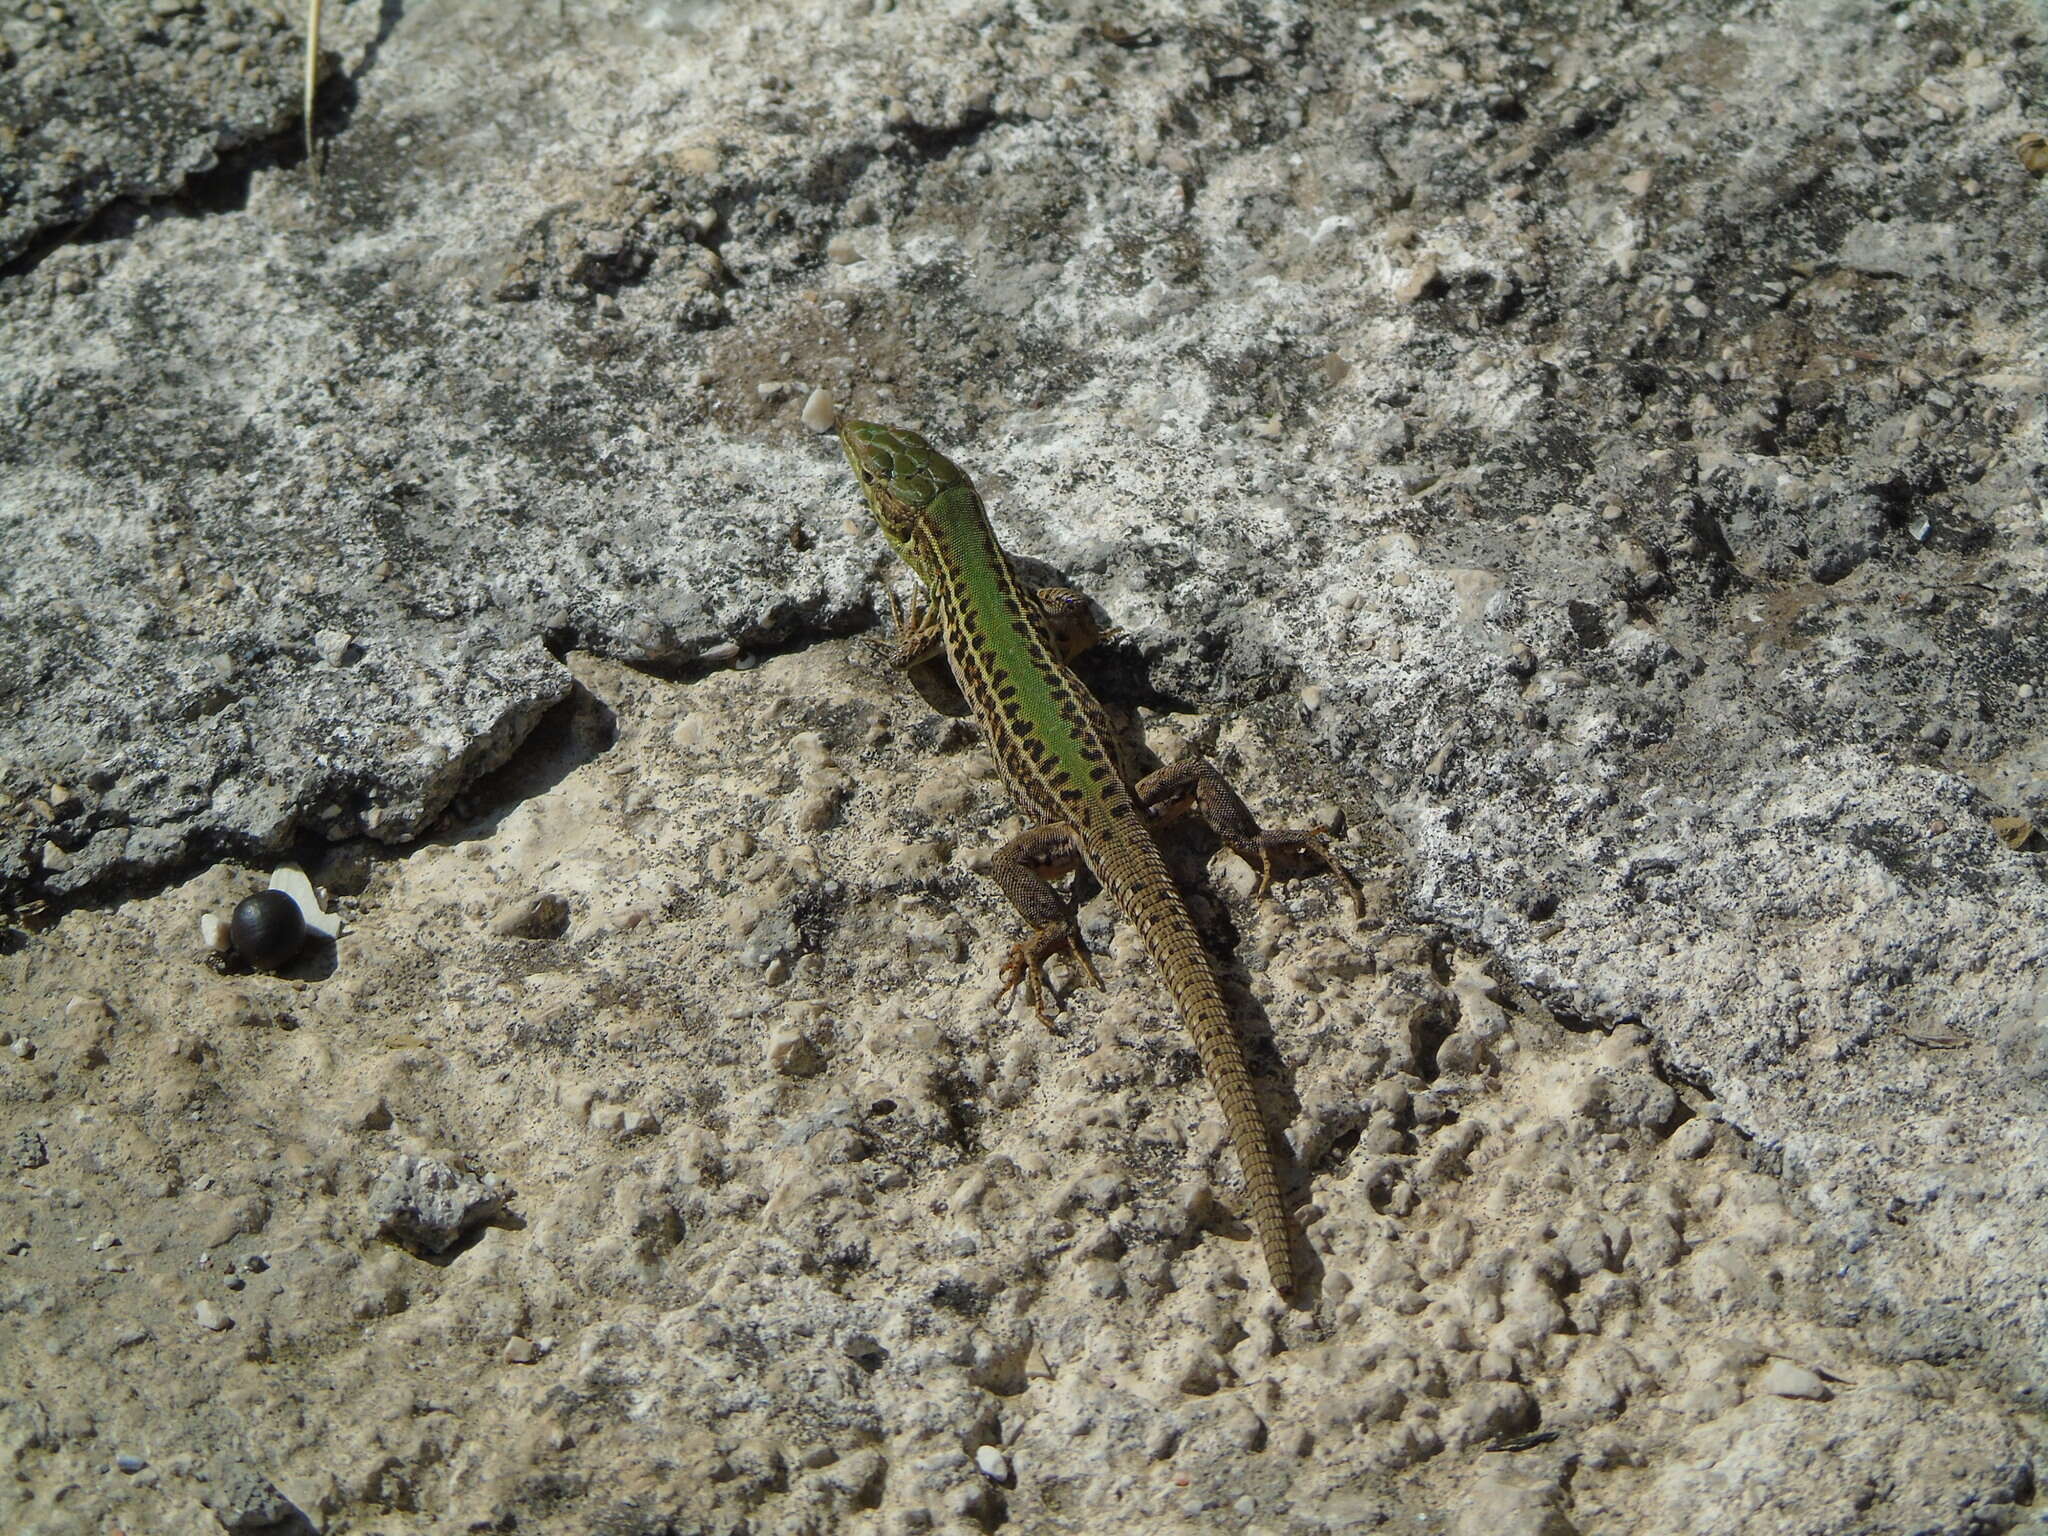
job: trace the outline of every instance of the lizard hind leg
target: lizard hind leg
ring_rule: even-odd
[[[1334,877],[1347,894],[1355,915],[1363,916],[1363,894],[1354,877],[1331,851],[1327,829],[1317,827],[1263,830],[1224,775],[1207,759],[1192,757],[1154,772],[1137,785],[1137,796],[1156,825],[1193,813],[1260,876],[1253,896],[1263,898],[1277,878],[1293,878],[1276,874],[1276,858],[1322,869]]]
[[[1022,984],[1040,1022],[1049,1029],[1053,1028],[1052,1015],[1046,1005],[1046,996],[1053,991],[1043,974],[1044,962],[1056,954],[1066,953],[1095,987],[1101,990],[1102,984],[1078,930],[1069,920],[1036,930],[1029,938],[1013,945],[999,975],[1003,983],[1002,998],[1006,1001]]]
[[[995,853],[989,873],[1032,930],[1026,938],[1013,945],[1000,971],[1005,1000],[1022,985],[1041,1023],[1052,1027],[1046,997],[1051,990],[1042,973],[1045,962],[1055,955],[1065,954],[1088,982],[1099,989],[1103,986],[1080,932],[1070,903],[1052,884],[1082,864],[1079,843],[1072,829],[1059,825],[1043,825],[1016,836]]]

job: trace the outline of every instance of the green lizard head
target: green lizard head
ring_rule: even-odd
[[[927,509],[944,493],[960,486],[972,487],[966,476],[917,432],[846,418],[839,423],[838,436],[872,513],[886,538],[918,575],[924,575],[915,551],[914,532]]]

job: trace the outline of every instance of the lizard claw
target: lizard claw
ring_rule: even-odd
[[[1329,845],[1329,832],[1325,829],[1312,829],[1308,844],[1346,892],[1355,918],[1363,919],[1365,912],[1363,893],[1354,876],[1336,857]]]
[[[1336,857],[1329,845],[1329,832],[1321,827],[1262,832],[1256,839],[1232,844],[1233,851],[1259,871],[1259,880],[1252,897],[1256,900],[1265,896],[1275,881],[1274,850],[1279,849],[1319,864],[1344,887],[1356,918],[1364,915],[1363,894],[1355,879]]]
[[[1078,931],[1073,931],[1069,937],[1069,951],[1072,959],[1087,981],[1097,990],[1106,990],[1094,966],[1089,952]]]
[[[1027,944],[1021,942],[1013,946],[1000,974],[1003,985],[998,1000],[1006,1005],[1021,984],[1025,986],[1030,1002],[1041,1024],[1049,1030],[1053,1028],[1052,1018],[1045,1005],[1044,997],[1048,987],[1043,976],[1043,961],[1031,955]]]
[[[1039,1021],[1048,1029],[1053,1029],[1052,1014],[1045,1005],[1048,994],[1058,999],[1044,975],[1044,964],[1052,955],[1066,952],[1089,983],[1102,991],[1103,985],[1078,931],[1071,924],[1047,927],[1013,946],[999,974],[1003,984],[999,999],[1006,1004],[1020,986],[1024,987]]]

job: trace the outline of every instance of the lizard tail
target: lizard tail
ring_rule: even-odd
[[[1096,871],[1124,911],[1134,918],[1194,1041],[1206,1077],[1221,1104],[1251,1206],[1252,1220],[1273,1286],[1284,1299],[1292,1295],[1296,1281],[1291,1233],[1269,1131],[1256,1095],[1243,1045],[1226,1007],[1208,955],[1161,859],[1156,870],[1126,884],[1107,871]]]

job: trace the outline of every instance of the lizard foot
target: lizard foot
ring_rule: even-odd
[[[1355,916],[1362,917],[1364,912],[1363,894],[1354,877],[1338,860],[1329,845],[1329,834],[1323,827],[1262,831],[1252,838],[1231,840],[1230,845],[1235,853],[1258,871],[1260,876],[1253,899],[1263,898],[1275,880],[1274,857],[1276,852],[1323,866],[1346,891]]]
[[[1000,972],[1003,988],[999,999],[1006,1003],[1020,985],[1024,986],[1038,1020],[1049,1029],[1053,1028],[1052,1017],[1046,1006],[1046,997],[1053,991],[1043,972],[1044,963],[1054,955],[1064,953],[1072,960],[1088,982],[1100,990],[1103,985],[1077,928],[1071,923],[1047,925],[1013,946]]]

